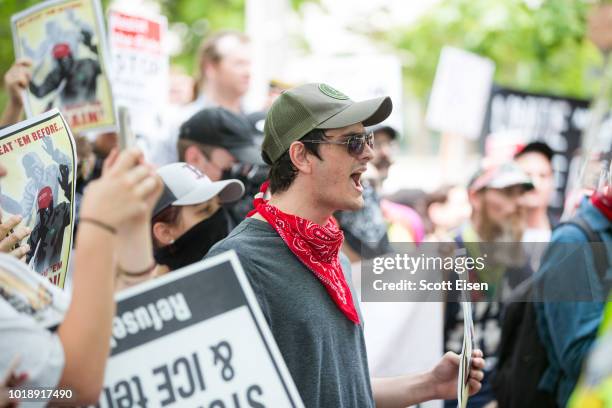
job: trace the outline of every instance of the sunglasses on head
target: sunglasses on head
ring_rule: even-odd
[[[349,135],[345,141],[335,141],[326,139],[322,140],[302,140],[302,142],[305,142],[317,144],[324,144],[347,145],[347,150],[349,154],[356,157],[361,156],[365,148],[366,144],[372,149],[374,148],[374,139],[373,132],[367,132],[365,133],[353,134]],[[323,133],[324,137],[328,136]]]

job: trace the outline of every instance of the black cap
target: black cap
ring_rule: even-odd
[[[368,129],[374,133],[381,132],[383,132],[389,135],[393,140],[397,140],[398,136],[398,132],[392,127],[388,125],[379,124],[374,126],[373,126]]]
[[[179,139],[189,140],[206,145],[215,146],[227,149],[239,162],[253,164],[264,164],[261,158],[261,148],[255,141],[253,127],[245,116],[234,113],[226,109],[219,107],[204,109],[198,112],[181,125],[179,132]]]
[[[545,156],[549,162],[551,162],[554,154],[553,150],[545,143],[540,141],[535,141],[537,142],[532,142],[528,144],[521,149],[516,153],[514,157],[515,159],[527,153],[532,152],[536,152],[541,154]]]

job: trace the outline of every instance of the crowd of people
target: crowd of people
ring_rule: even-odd
[[[361,302],[360,262],[395,251],[399,242],[414,248],[433,242],[450,242],[475,257],[485,244],[499,244],[487,271],[470,271],[470,279],[497,285],[486,297],[473,299],[475,344],[469,375],[470,407],[579,406],[587,399],[610,398],[611,354],[597,351],[611,348],[610,303],[605,303],[612,283],[612,194],[610,150],[597,157],[605,168],[599,185],[591,186],[569,222],[548,209],[554,189],[553,150],[541,140],[517,146],[506,162],[480,167],[466,185],[445,185],[431,191],[403,190],[387,195],[381,188],[391,169],[401,132],[383,123],[393,109],[391,98],[383,97],[356,102],[328,84],[311,83],[294,86],[277,81],[270,85],[270,100],[260,112],[245,112],[242,101],[250,82],[250,39],[240,32],[224,31],[208,36],[201,45],[191,100],[174,106],[160,131],[159,144],[144,152],[134,146],[120,152],[117,132],[75,134],[77,149],[76,190],[76,227],[68,293],[53,286],[22,262],[31,230],[20,225],[22,216],[0,219],[0,280],[18,282],[15,293],[0,292],[0,329],[2,333],[0,406],[11,406],[6,389],[14,387],[56,387],[74,390],[76,405],[96,404],[102,388],[117,292],[229,250],[236,251],[267,322],[306,407],[404,407],[432,400],[446,400],[445,406],[455,406],[464,323],[460,299],[451,297],[442,302],[417,306],[429,325],[417,322],[407,305]],[[17,60],[3,78],[9,98],[0,121],[1,128],[22,120],[21,92],[31,87],[31,60]],[[409,337],[431,339],[430,367],[417,375],[414,354],[429,352],[405,346]],[[26,299],[33,290],[52,293],[53,304],[42,313],[5,299]],[[590,302],[545,301],[551,292],[569,291],[574,284],[589,289]],[[512,302],[512,296],[527,285],[537,303]],[[569,253],[553,243],[587,244],[594,241],[604,245],[600,251],[585,245]],[[571,284],[557,284],[566,273]],[[10,177],[6,170],[0,165],[0,177]]]

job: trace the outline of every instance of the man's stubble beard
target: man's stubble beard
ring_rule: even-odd
[[[525,209],[520,207],[512,214],[505,218],[504,222],[498,223],[491,218],[489,212],[489,204],[485,201],[483,207],[483,211],[478,214],[480,229],[478,233],[483,243],[495,244],[491,246],[492,250],[490,261],[495,264],[501,264],[510,267],[515,266],[523,266],[526,262],[526,257],[522,242],[522,238],[525,227]]]
[[[485,200],[483,203],[482,211],[476,214],[479,226],[479,235],[484,242],[516,242],[521,240],[525,227],[525,209],[519,206],[516,211],[505,218],[503,222],[499,223],[492,219],[490,215],[490,204]]]
[[[333,210],[333,212],[340,211],[358,211],[364,208],[365,202],[363,198],[363,194],[360,195],[360,198],[357,204],[357,200],[353,201],[349,204],[347,200],[340,202],[340,200],[330,200],[329,197],[333,197],[333,191],[329,194],[321,194],[317,197],[317,201],[320,205],[325,206]]]

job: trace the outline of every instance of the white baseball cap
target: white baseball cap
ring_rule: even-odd
[[[194,166],[183,162],[178,162],[163,166],[157,169],[157,174],[162,178],[164,185],[164,191],[155,206],[153,213],[153,218],[169,206],[183,206],[199,204],[218,196],[221,203],[230,203],[238,200],[243,196],[245,189],[243,184],[240,180],[234,179],[223,180],[214,182],[210,180],[207,176]]]

